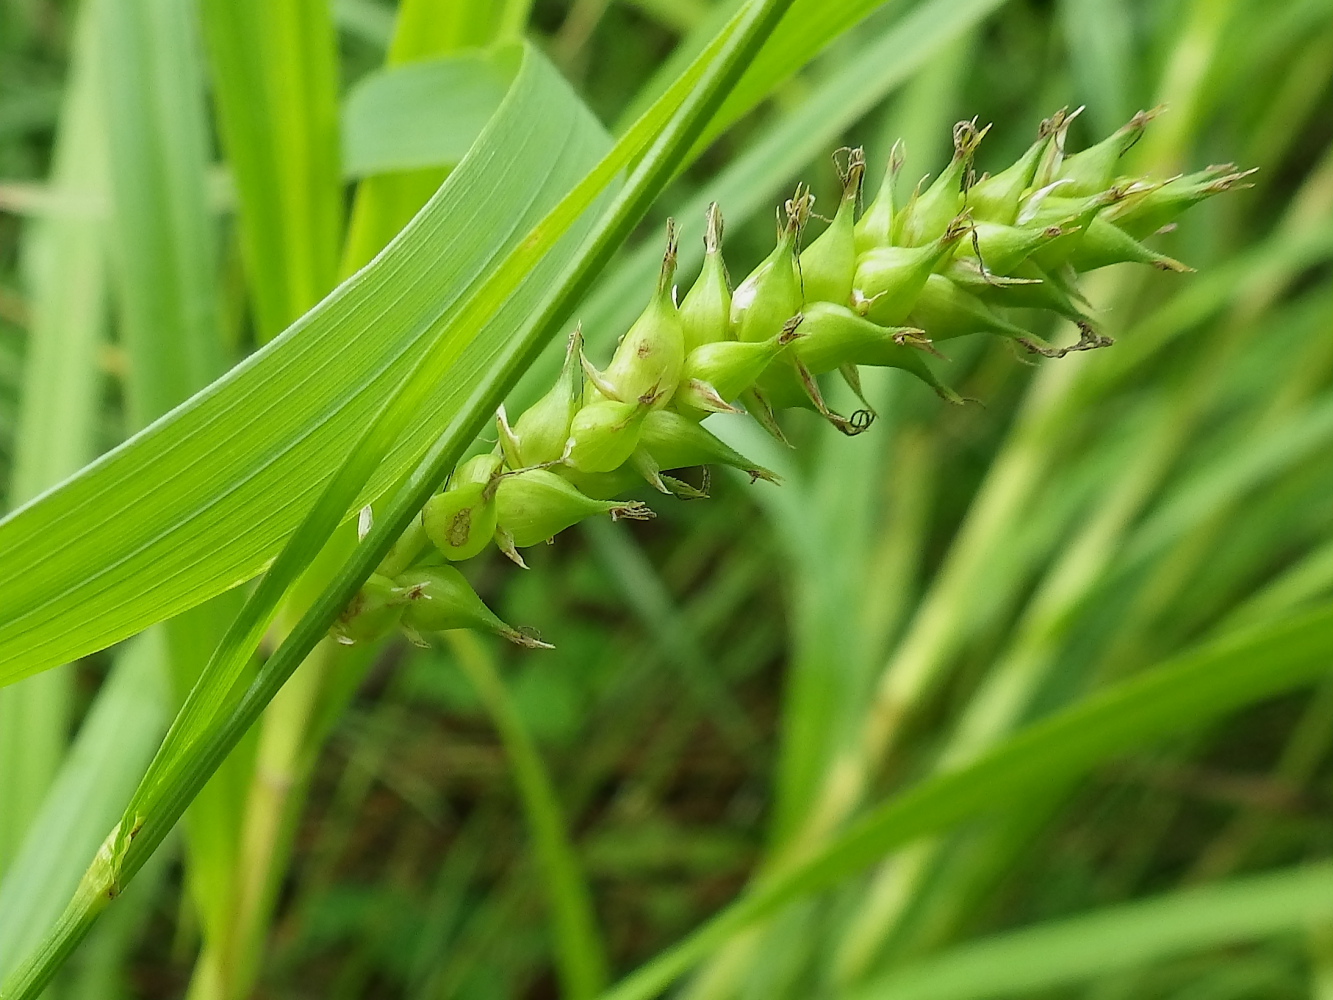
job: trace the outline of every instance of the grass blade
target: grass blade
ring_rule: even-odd
[[[608,965],[590,893],[568,833],[554,784],[487,648],[475,634],[457,630],[444,634],[459,666],[468,677],[502,739],[522,801],[554,926],[556,961],[564,996],[579,1000],[596,996],[608,981]]]
[[[343,223],[338,133],[336,42],[328,0],[204,0],[202,11],[224,144],[241,198],[241,238],[258,339],[267,343],[323,297],[336,282]]]
[[[1325,608],[1281,624],[1253,630],[1189,654],[1134,679],[1105,690],[1022,731],[965,768],[924,781],[869,811],[799,866],[761,884],[676,945],[668,949],[603,996],[611,1000],[641,1000],[652,997],[742,929],[793,900],[828,887],[882,858],[886,853],[924,835],[949,829],[968,819],[1011,806],[1022,797],[1076,777],[1102,761],[1162,736],[1192,729],[1237,708],[1315,680],[1326,671],[1333,640],[1333,609]]]
[[[1110,973],[1134,969],[1155,961],[1200,950],[1232,946],[1279,934],[1297,932],[1333,918],[1333,864],[1301,866],[1105,908],[1096,912],[970,942],[899,969],[847,994],[848,1000],[982,1000],[1075,984]]]
[[[84,723],[39,814],[33,819],[13,868],[0,883],[0,978],[10,973],[21,957],[33,948],[59,915],[64,902],[77,887],[79,870],[93,857],[109,825],[114,823],[148,763],[167,724],[170,698],[165,645],[159,632],[134,640],[117,660],[116,666]]]

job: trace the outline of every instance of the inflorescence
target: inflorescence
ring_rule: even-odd
[[[894,194],[903,146],[895,143],[877,195],[857,217],[866,163],[860,148],[835,153],[844,188],[836,213],[819,237],[801,247],[814,199],[802,185],[780,211],[777,247],[733,292],[722,256],[723,219],[716,203],[707,212],[703,271],[678,306],[675,298],[676,234],[671,221],[658,284],[647,306],[601,371],[586,359],[579,328],[570,336],[564,365],[553,388],[512,423],[500,409],[497,446],[459,465],[345,610],[332,632],[343,643],[375,640],[398,626],[419,642],[421,633],[458,628],[487,630],[529,647],[546,645],[502,621],[484,604],[453,564],[476,556],[492,544],[522,567],[520,552],[591,516],[642,519],[654,516],[644,502],[614,499],[647,483],[662,493],[693,499],[707,494],[670,472],[694,467],[727,466],[770,481],[776,477],[728,446],[700,423],[711,412],[748,413],[784,442],[775,412],[796,407],[813,410],[847,435],[861,433],[874,419],[872,407],[843,416],[826,405],[817,376],[837,371],[860,398],[859,366],[893,367],[909,372],[951,403],[962,401],[926,364],[941,341],[981,332],[1009,339],[1027,351],[1049,357],[1108,345],[1077,285],[1080,273],[1126,261],[1179,272],[1190,268],[1147,247],[1141,240],[1168,229],[1188,206],[1237,185],[1252,172],[1221,165],[1164,180],[1119,176],[1117,163],[1156,114],[1142,111],[1111,136],[1079,153],[1065,155],[1066,131],[1077,114],[1061,111],[1042,123],[1037,139],[1013,165],[995,175],[974,176],[973,155],[988,130],[971,121],[955,125],[952,161],[930,185],[923,180],[902,205]],[[1007,315],[1012,308],[1052,312],[1073,322],[1081,333],[1075,345],[1053,348]]]

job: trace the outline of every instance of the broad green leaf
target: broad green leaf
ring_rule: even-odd
[[[386,58],[386,71],[497,43],[521,41],[526,23],[527,0],[512,0],[504,5],[444,5],[428,0],[403,0],[398,10]],[[357,187],[342,263],[344,273],[350,273],[372,259],[425,203],[460,157],[454,157],[442,165],[365,177]],[[503,65],[491,59],[504,77]]]
[[[964,768],[929,778],[871,809],[801,864],[756,885],[753,890],[605,994],[608,1000],[639,1000],[653,996],[741,930],[793,900],[831,886],[923,835],[941,832],[977,817],[1021,806],[1022,799],[1078,777],[1101,762],[1171,734],[1192,730],[1237,708],[1308,683],[1327,672],[1333,647],[1333,608],[1327,607],[1289,621],[1247,631],[1187,654],[1131,680],[1106,689],[1017,733]]]
[[[342,139],[344,175],[356,178],[372,174],[454,164],[460,161],[498,107],[511,82],[513,69],[489,51],[473,50],[449,56],[387,69],[364,78],[351,90],[344,106]]]
[[[0,550],[7,554],[0,570],[0,683],[6,683],[127,637],[256,575],[298,522],[366,423],[421,351],[434,325],[481,275],[544,215],[548,206],[582,174],[607,142],[604,132],[547,62],[529,50],[505,103],[470,155],[410,227],[370,266],[348,280],[288,331],[200,393],[62,486],[0,522]],[[520,281],[487,328],[462,331],[450,350],[431,360],[438,386],[413,428],[360,500],[364,503],[395,481],[423,451],[467,391],[470,377],[500,348],[492,331],[509,328],[530,309],[559,262],[558,253]],[[562,245],[571,247],[581,235],[575,228]]]
[[[977,1000],[1023,994],[1083,982],[1101,975],[1133,969],[1158,961],[1207,949],[1228,947],[1282,934],[1295,934],[1333,918],[1333,864],[1326,862],[1295,867],[1128,903],[967,943],[897,969],[845,995],[850,1000]]]

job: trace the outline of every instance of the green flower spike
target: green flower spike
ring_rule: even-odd
[[[786,203],[786,222],[780,231],[777,245],[769,257],[756,268],[736,290],[732,298],[731,325],[738,339],[745,342],[758,342],[767,340],[779,333],[790,318],[800,311],[803,301],[796,255],[797,240],[809,213],[810,197],[804,185],[798,185],[795,196]]]
[[[706,253],[701,273],[680,305],[679,315],[684,337],[684,350],[687,355],[701,346],[727,340],[731,337],[730,318],[732,296],[729,278],[721,252],[723,221],[718,205],[712,202],[708,207],[705,240]]]
[[[920,191],[920,184],[895,221],[893,242],[903,247],[915,247],[931,243],[939,238],[950,226],[963,207],[964,192],[976,148],[992,126],[978,129],[974,120],[958,122],[954,129],[954,154],[949,164],[924,192]]]
[[[480,554],[495,534],[496,514],[495,494],[503,463],[499,455],[478,455],[458,467],[447,490],[432,497],[423,508],[422,518],[425,534],[449,561],[461,561]]]
[[[857,148],[848,151],[847,167],[843,174],[843,193],[835,216],[825,231],[799,254],[799,262],[805,302],[827,301],[845,305],[849,303],[856,266],[857,251],[854,230],[854,218],[864,176],[865,162],[863,149]]]
[[[580,325],[570,334],[564,363],[556,383],[550,391],[521,415],[507,439],[502,419],[500,441],[510,468],[524,468],[557,461],[563,455],[573,418],[580,408],[583,394],[583,339]]]
[[[858,255],[876,247],[887,246],[892,242],[893,221],[897,211],[894,188],[904,161],[904,145],[900,138],[894,143],[878,193],[854,227],[855,250]]]
[[[972,225],[968,218],[960,215],[950,223],[941,236],[925,246],[915,247],[892,246],[875,249],[862,256],[857,267],[852,298],[857,311],[879,324],[887,326],[899,325],[904,321],[928,277],[948,261],[960,240],[971,231]]]
[[[628,461],[636,448],[645,418],[665,395],[654,389],[631,403],[605,399],[586,404],[576,415],[572,423],[563,461],[578,473],[610,473]]]
[[[711,465],[729,466],[745,472],[754,480],[762,479],[772,482],[778,481],[775,474],[752,462],[723,442],[708,430],[688,418],[669,410],[653,411],[644,422],[641,445],[659,469],[669,470]]]
[[[589,517],[606,514],[613,519],[624,518],[644,521],[655,516],[650,508],[638,501],[617,502],[591,499],[562,477],[546,470],[531,470],[505,477],[498,486],[497,497],[500,528],[507,533],[510,543],[517,548],[529,547],[547,541],[561,531]]]
[[[734,409],[726,404],[740,397],[743,392],[752,385],[785,347],[800,337],[801,314],[790,318],[778,334],[762,342],[728,341],[703,345],[695,350],[687,357],[681,382],[673,398],[672,407],[692,419],[702,419],[709,412],[723,412]]]
[[[393,580],[379,574],[372,574],[340,615],[330,631],[339,643],[346,645],[377,640],[390,632],[398,623],[404,613],[404,600],[397,591]]]
[[[1066,196],[1091,195],[1110,187],[1116,178],[1119,159],[1139,140],[1147,126],[1163,109],[1159,107],[1148,111],[1138,111],[1129,122],[1104,140],[1078,153],[1066,156],[1055,174],[1055,180],[1067,182],[1060,191]]]
[[[677,247],[674,222],[668,219],[666,248],[656,290],[647,307],[620,342],[610,364],[601,376],[611,389],[611,398],[628,401],[656,392],[658,386],[673,386],[678,381],[685,354],[685,336],[680,316],[673,299],[673,284],[676,267]],[[659,405],[665,405],[669,396],[659,396]]]
[[[441,566],[408,572],[397,579],[397,593],[406,604],[402,624],[417,632],[433,632],[462,629],[490,632],[527,648],[554,648],[547,644],[508,625],[489,609],[458,570],[451,566]]]

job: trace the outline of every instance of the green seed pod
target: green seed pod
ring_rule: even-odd
[[[1081,106],[1070,113],[1066,108],[1061,108],[1049,119],[1043,121],[1039,133],[1045,133],[1050,140],[1043,149],[1032,178],[1031,185],[1032,189],[1041,189],[1056,181],[1058,172],[1063,162],[1068,129],[1072,123],[1084,110]]]
[[[853,299],[858,311],[880,325],[893,326],[903,322],[930,275],[949,260],[957,244],[971,229],[971,224],[964,216],[953,220],[943,234],[933,242],[921,247],[883,247],[870,251],[859,260],[854,281]]]
[[[503,464],[502,457],[493,453],[487,453],[474,456],[466,460],[458,466],[450,480],[450,484],[490,484],[501,471]]]
[[[655,294],[645,310],[621,340],[603,378],[613,390],[615,399],[632,400],[673,387],[679,379],[685,353],[685,336],[678,310],[672,300],[677,248],[674,223],[668,220],[666,248]],[[657,396],[658,405],[665,405],[670,396],[666,393]]]
[[[1118,263],[1130,262],[1150,265],[1160,270],[1178,272],[1188,272],[1194,270],[1179,261],[1150,249],[1103,216],[1097,216],[1090,222],[1086,235],[1072,254],[1069,261],[1076,271],[1083,272]]]
[[[704,488],[698,488],[686,482],[663,473],[660,464],[641,446],[634,454],[628,464],[640,478],[659,492],[684,500],[707,499],[709,495],[706,491],[708,477],[706,467]]]
[[[825,231],[799,254],[799,264],[806,303],[823,301],[849,304],[856,264],[857,252],[854,231],[854,218],[865,169],[864,151],[858,148],[850,151],[842,196],[833,220]]]
[[[684,352],[688,354],[703,345],[727,340],[731,336],[730,319],[732,297],[730,283],[721,252],[723,221],[717,203],[711,203],[708,209],[705,242],[706,253],[701,273],[682,302],[678,312],[684,336]]]
[[[1166,226],[1186,209],[1196,203],[1223,191],[1252,186],[1241,182],[1253,174],[1258,168],[1240,171],[1232,164],[1209,167],[1197,173],[1176,178],[1147,191],[1136,197],[1128,197],[1108,212],[1108,219],[1135,239],[1142,240]]]
[[[647,396],[632,402],[602,400],[590,403],[579,410],[572,422],[564,462],[577,471],[587,473],[605,473],[614,471],[626,462],[637,448],[644,421],[660,394]]]
[[[973,240],[959,243],[955,256],[979,255],[980,262],[988,273],[999,275],[1008,275],[1033,253],[1053,240],[1066,234],[1066,229],[1060,225],[1019,227],[989,222],[979,222],[975,224]]]
[[[641,478],[628,463],[609,473],[583,473],[566,466],[559,466],[551,470],[571,483],[585,496],[598,500],[609,500],[614,499],[641,486]]]
[[[376,570],[379,574],[391,578],[396,576],[418,561],[419,557],[431,544],[419,514],[395,543]]]
[[[776,480],[776,475],[747,459],[697,423],[669,410],[653,411],[644,422],[641,442],[643,447],[660,469],[670,470],[705,465],[722,465],[740,469],[755,479]]]
[[[934,341],[941,341],[975,333],[989,333],[1017,339],[1030,337],[1028,331],[1009,322],[996,314],[975,296],[964,290],[943,275],[932,274],[925,284],[908,318],[910,324],[923,330]]]
[[[500,527],[506,531],[515,547],[524,548],[544,542],[561,531],[589,517],[608,513],[613,519],[624,518],[643,520],[655,516],[649,507],[638,501],[617,502],[591,499],[562,477],[546,470],[531,470],[503,478],[497,490]]]
[[[784,355],[770,365],[756,382],[756,387],[771,410],[798,408],[813,410],[817,409],[796,366],[796,358]],[[755,407],[751,401],[743,396],[746,401],[747,411],[754,412]]]
[[[1008,225],[1012,225],[1017,217],[1022,194],[1031,186],[1039,161],[1052,140],[1051,134],[1044,129],[1048,123],[1044,122],[1039,137],[1014,164],[997,174],[982,178],[967,191],[966,203],[976,219]]]
[[[397,579],[397,592],[406,603],[403,621],[406,626],[417,631],[430,632],[464,629],[491,632],[519,645],[531,648],[553,648],[509,626],[488,608],[459,571],[451,566],[442,566],[408,572]]]
[[[878,193],[854,227],[855,251],[859,255],[873,248],[890,245],[892,240],[893,223],[897,208],[894,190],[897,178],[904,161],[904,148],[901,138],[894,143]]]
[[[1009,308],[1031,308],[1051,311],[1075,321],[1089,321],[1088,313],[1076,304],[1065,282],[1029,261],[1020,265],[1012,276],[999,276],[981,272],[974,259],[962,259],[956,261],[941,273],[961,288],[990,306]]]
[[[568,341],[565,360],[556,383],[549,392],[520,416],[507,443],[502,423],[501,442],[511,467],[522,468],[556,461],[562,456],[574,416],[580,408],[583,394],[583,339],[580,326],[575,328]]]
[[[940,237],[963,208],[963,185],[977,147],[989,130],[990,126],[977,130],[975,119],[958,123],[954,129],[954,154],[949,164],[924,192],[916,190],[895,221],[894,242],[900,246],[913,247],[930,243]]]
[[[817,375],[836,370],[847,364],[880,365],[876,352],[894,353],[888,348],[899,347],[909,351],[913,348],[902,346],[920,339],[922,331],[909,327],[883,327],[859,315],[849,308],[832,303],[812,303],[807,309],[802,327],[803,336],[792,346],[792,353],[812,373]]]
[[[1124,126],[1102,141],[1078,153],[1065,157],[1056,172],[1053,179],[1069,182],[1061,189],[1065,196],[1091,195],[1110,187],[1116,176],[1116,170],[1120,157],[1138,141],[1149,122],[1160,112],[1159,108],[1148,111],[1140,111]]]
[[[683,377],[673,396],[671,406],[674,410],[695,420],[701,420],[711,413],[739,413],[743,412],[729,402],[708,382],[695,378]]]
[[[1067,198],[1058,193],[1058,189],[1046,188],[1026,200],[1017,221],[1019,227],[1041,227],[1056,225],[1082,226],[1121,197],[1121,189],[1109,189],[1096,195],[1076,198]]]
[[[860,316],[850,309],[830,303],[813,303],[807,309],[802,329],[804,336],[793,345],[792,351],[811,373],[819,374],[852,365],[897,368],[909,372],[928,384],[943,398],[952,402],[961,402],[961,398],[938,379],[925,363],[922,355],[929,347],[920,330],[908,327],[883,327]]]
[[[809,211],[809,195],[803,186],[798,186],[795,196],[787,204],[786,224],[781,231],[776,249],[737,288],[732,298],[731,325],[739,340],[747,342],[765,341],[779,333],[788,320],[801,310],[803,299],[795,252],[796,243]]]
[[[740,397],[746,408],[747,413],[775,440],[785,447],[792,447],[777,421],[773,404],[757,385],[745,391]]]
[[[875,413],[868,407],[856,411],[849,417],[832,410],[824,399],[816,377],[794,354],[788,352],[777,359],[765,372],[757,384],[757,397],[777,408],[803,408],[815,412],[844,434],[853,436],[867,430],[876,417]],[[840,372],[859,396],[859,373],[848,380],[850,365],[840,365]],[[767,414],[756,414],[762,425],[773,433],[776,425],[770,429]],[[774,436],[784,443],[785,439],[775,432]]]
[[[451,561],[461,561],[478,555],[494,536],[497,516],[495,497],[497,479],[501,466],[500,457],[482,454],[458,467],[447,490],[432,497],[423,508],[422,519],[425,533],[444,556]]]
[[[1066,263],[1082,242],[1090,225],[1096,217],[1126,196],[1127,188],[1113,188],[1090,197],[1069,199],[1058,196],[1047,197],[1039,204],[1020,213],[1020,224],[1044,227],[1058,226],[1063,232],[1035,248],[1028,258],[1046,271],[1054,271]]]
[[[742,392],[753,384],[783,348],[801,336],[799,316],[789,320],[780,333],[762,342],[729,341],[703,345],[690,353],[686,360],[682,380],[673,398],[672,406],[679,412],[694,419],[702,419],[709,412],[719,411],[713,400],[731,401],[739,398]]]
[[[372,573],[338,618],[330,631],[339,643],[346,645],[377,640],[390,632],[398,623],[404,612],[404,602],[396,590],[393,579]]]

